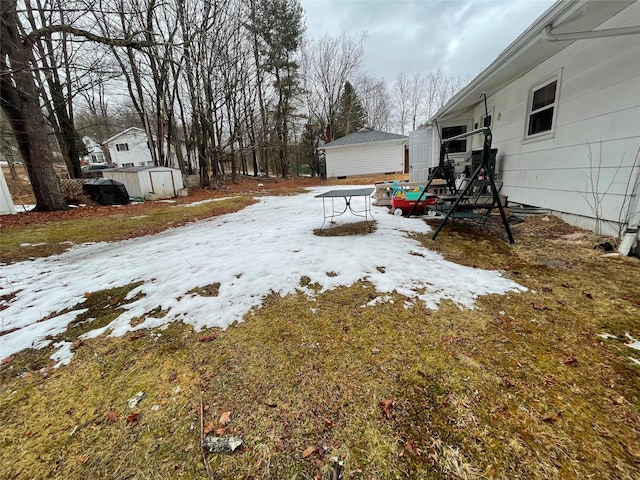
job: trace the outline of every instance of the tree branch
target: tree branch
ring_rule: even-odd
[[[31,47],[39,38],[55,33],[67,33],[76,36],[83,37],[89,40],[99,43],[115,47],[127,47],[137,49],[154,45],[155,43],[147,40],[143,41],[135,40],[134,37],[139,34],[147,33],[143,31],[139,31],[120,39],[116,38],[111,38],[95,34],[91,32],[68,25],[48,25],[32,31],[24,38],[25,46]]]

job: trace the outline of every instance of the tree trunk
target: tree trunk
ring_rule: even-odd
[[[11,125],[18,144],[18,148],[28,171],[36,200],[36,209],[40,211],[66,210],[68,207],[61,190],[60,181],[54,170],[46,135],[48,130],[44,116],[40,108],[38,94],[29,64],[30,51],[21,40],[17,28],[16,2],[3,2],[0,20],[1,55],[0,72],[0,103]]]

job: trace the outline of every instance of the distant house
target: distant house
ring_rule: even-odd
[[[106,159],[103,151],[101,146],[91,138],[85,135],[82,139],[84,145],[87,152],[88,153],[81,158],[81,165],[102,165],[106,164]]]
[[[569,223],[613,235],[628,234],[635,238],[640,217],[639,201],[640,193],[640,1],[562,0],[553,5],[483,71],[433,116],[425,129],[411,134],[410,149],[412,167],[424,178],[425,166],[435,166],[439,161],[440,137],[447,138],[487,125],[492,130],[492,146],[497,149],[497,170],[504,194],[508,195],[509,202],[548,208]],[[449,155],[456,165],[456,173],[461,174],[471,161],[471,152],[482,147],[482,134],[453,142]]]
[[[153,161],[149,147],[146,133],[143,129],[136,127],[131,127],[102,142],[109,150],[111,161],[114,167],[126,167],[153,166]]]
[[[356,132],[326,144],[319,148],[325,152],[326,160],[326,173],[328,178],[342,178],[350,176],[390,173],[405,173],[405,149],[408,137],[390,133],[363,128]]]

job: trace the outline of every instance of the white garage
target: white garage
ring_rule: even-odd
[[[180,170],[168,167],[153,167],[129,167],[106,170],[103,171],[103,178],[113,179],[124,184],[130,197],[157,198],[165,198],[177,196],[179,190],[184,189],[182,175]]]
[[[343,178],[351,176],[391,173],[406,173],[405,158],[405,153],[408,137],[364,128],[356,132],[329,143],[320,148],[325,150],[327,178]]]

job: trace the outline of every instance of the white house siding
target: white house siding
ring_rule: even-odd
[[[509,196],[509,201],[540,206],[565,214],[565,218],[582,227],[596,229],[596,216],[604,220],[600,226],[605,233],[618,234],[618,222],[625,222],[623,207],[639,169],[632,167],[640,145],[640,36],[632,35],[588,40],[579,40],[510,84],[487,100],[492,113],[493,147],[498,148],[498,161],[504,193]],[[555,133],[551,139],[525,140],[529,90],[557,73],[560,75]],[[600,27],[611,28],[640,24],[640,2],[636,2]],[[481,104],[474,110],[474,121],[479,123],[485,107]],[[603,199],[599,209],[595,207],[594,196]],[[473,142],[476,149],[480,138]]]
[[[404,172],[404,146],[406,141],[395,141],[377,142],[332,147],[325,150],[327,174],[328,178],[386,173]]]
[[[135,166],[145,166],[152,165],[153,161],[151,155],[147,142],[147,136],[143,130],[135,128],[126,131],[109,141],[108,146],[112,162],[116,167]],[[116,145],[119,144],[128,144],[128,150],[122,151],[118,151]]]

